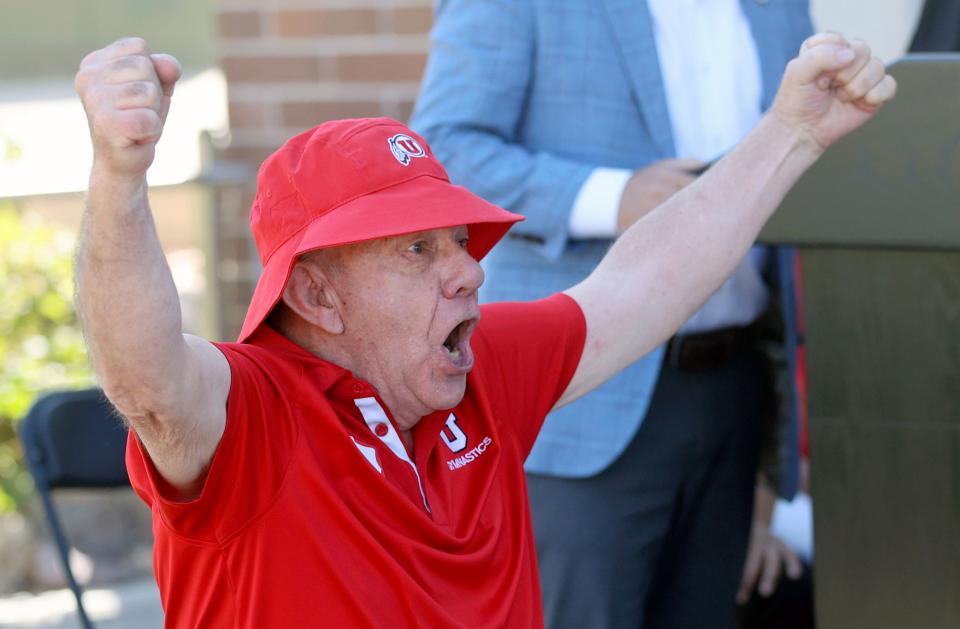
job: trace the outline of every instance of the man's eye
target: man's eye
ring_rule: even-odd
[[[469,241],[469,238],[465,237],[460,239],[459,240],[458,242],[461,248],[466,249],[468,245]]]
[[[426,247],[425,242],[419,241],[409,246],[407,250],[418,255],[424,253]]]

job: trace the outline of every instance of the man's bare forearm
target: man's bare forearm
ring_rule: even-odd
[[[753,243],[762,227],[800,176],[819,157],[820,149],[769,115],[739,146],[695,183],[672,197],[619,239],[596,272],[615,274],[629,283],[632,303],[626,310],[643,311],[650,339],[641,353],[648,351],[671,335],[716,289],[731,273]]]
[[[159,242],[149,205],[145,180],[142,176],[127,178],[100,171],[95,167],[92,173],[78,250],[76,272],[78,305],[88,345],[103,386],[119,406],[161,392],[174,379],[185,348],[181,332],[181,316],[178,294]]]
[[[587,338],[580,364],[559,405],[577,399],[668,338],[725,280],[748,250],[762,227],[794,183],[827,147],[865,122],[896,93],[896,83],[863,42],[850,42],[834,32],[813,36],[804,43],[799,56],[789,63],[770,112],[741,143],[701,178],[640,219],[615,244],[593,274],[567,292],[580,304],[587,322]]]
[[[616,343],[609,335],[590,335],[587,341],[604,345],[593,349],[604,353],[604,361],[621,368],[665,341],[726,279],[746,253],[762,227],[800,175],[815,161],[822,150],[775,118],[768,115],[742,143],[702,177],[637,222],[621,236],[589,279],[569,292],[576,299],[596,304],[604,293],[609,305],[585,309],[589,326],[627,331]],[[595,294],[583,295],[585,289]]]
[[[151,54],[144,39],[124,38],[86,56],[76,76],[75,85],[87,116],[95,156],[77,259],[76,272],[78,303],[88,345],[106,394],[131,423],[162,476],[186,496],[194,494],[222,434],[225,421],[225,404],[231,380],[227,361],[211,343],[182,334],[179,298],[156,232],[147,197],[146,173],[153,161],[175,85],[181,74],[178,61],[166,54]]]

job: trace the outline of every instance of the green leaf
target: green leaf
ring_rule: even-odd
[[[15,425],[25,414],[41,392],[61,388],[79,388],[92,385],[93,379],[72,300],[73,290],[72,270],[74,235],[33,220],[24,220],[9,202],[0,201],[0,513],[18,508],[32,488],[16,435]]]

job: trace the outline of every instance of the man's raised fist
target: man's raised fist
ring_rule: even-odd
[[[896,94],[896,81],[886,73],[884,64],[872,55],[869,46],[860,40],[849,40],[836,33],[823,33],[812,36],[803,43],[799,56],[788,64],[779,90],[772,107],[773,114],[787,124],[806,135],[820,151],[861,125],[874,114],[876,110]]]
[[[143,176],[153,160],[155,145],[161,134],[175,84],[181,73],[179,64],[174,57],[164,54],[151,54],[145,41],[139,38],[125,38],[117,41],[86,56],[81,63],[75,79],[75,88],[82,101],[88,120],[94,151],[94,169],[104,169],[112,175],[131,177]]]

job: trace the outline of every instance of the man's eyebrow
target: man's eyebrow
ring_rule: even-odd
[[[425,239],[427,240],[436,239],[439,235],[436,230],[423,230],[425,231],[414,232],[400,236],[399,238],[408,241],[422,240]]]

